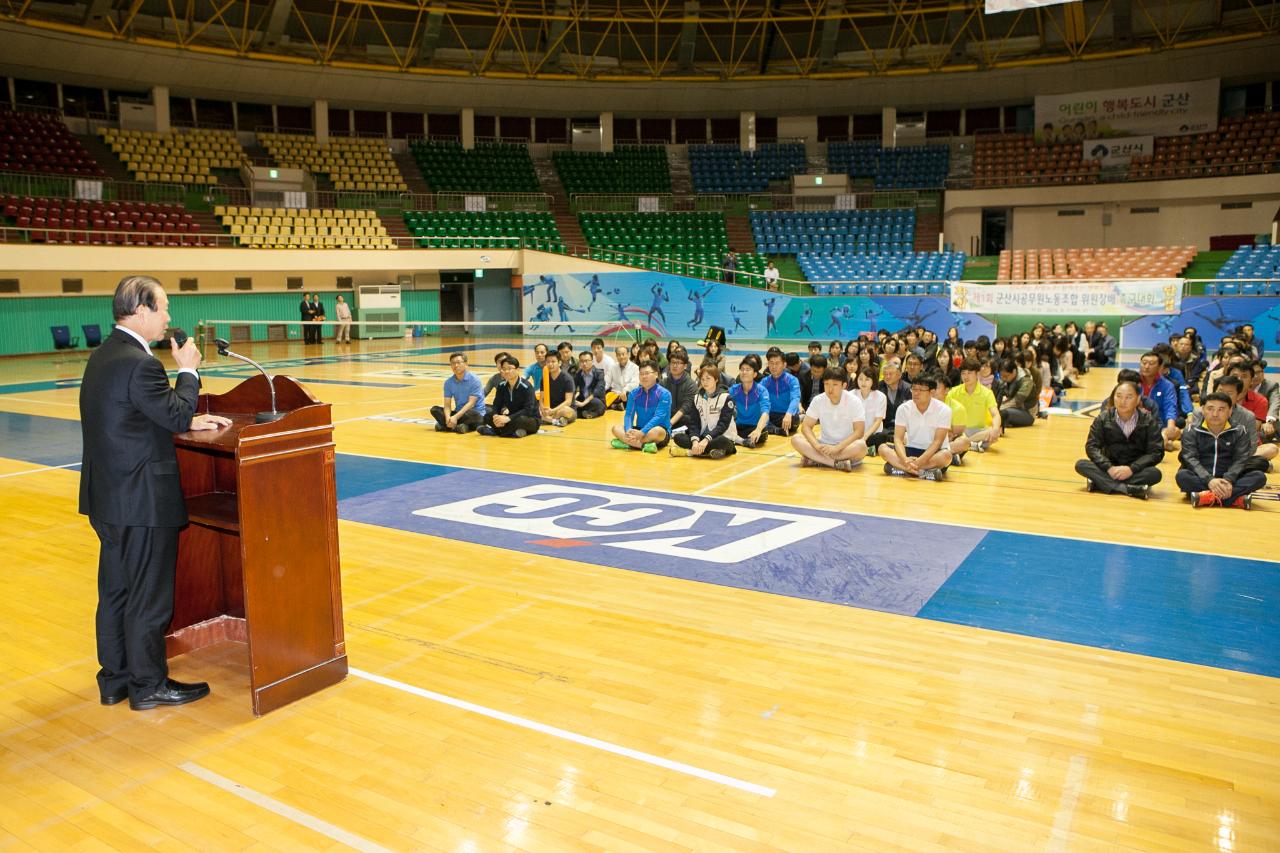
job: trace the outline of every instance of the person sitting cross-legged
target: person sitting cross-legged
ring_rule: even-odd
[[[705,365],[698,370],[700,388],[686,408],[684,422],[687,429],[674,433],[669,451],[670,455],[720,459],[736,453],[736,407],[727,390],[722,387],[719,368],[714,365]]]
[[[481,425],[486,411],[483,389],[478,378],[469,370],[465,353],[452,353],[449,359],[452,374],[443,384],[444,405],[431,408],[430,412],[436,423],[435,429],[440,432],[451,431],[463,434]]]
[[[1117,384],[1110,396],[1110,405],[1103,407],[1091,425],[1085,446],[1086,459],[1079,460],[1075,465],[1076,472],[1086,479],[1086,490],[1112,494],[1123,494],[1146,500],[1151,486],[1160,482],[1163,476],[1157,466],[1164,457],[1164,439],[1159,418],[1141,406],[1141,388],[1133,382],[1124,381]]]
[[[671,394],[658,383],[659,370],[654,362],[646,360],[639,364],[639,386],[628,395],[622,423],[612,428],[613,438],[611,444],[616,449],[642,450],[647,453],[655,453],[669,442],[671,427]]]
[[[945,400],[954,411],[953,425],[960,433],[952,443],[952,450],[958,461],[962,463],[963,453],[970,449],[983,453],[999,440],[1002,429],[1001,413],[993,392],[979,382],[980,364],[975,360],[965,360],[960,367],[961,384],[949,389],[945,395]]]
[[[867,452],[866,442],[863,438],[865,427],[865,412],[861,398],[846,389],[847,378],[843,369],[836,367],[827,370],[824,376],[824,393],[812,398],[800,424],[800,434],[792,437],[792,446],[800,453],[804,467],[815,465],[835,468],[847,472],[860,465]],[[814,427],[821,425],[821,437],[814,434]]]
[[[928,480],[942,480],[951,461],[949,442],[952,415],[950,407],[932,396],[934,381],[932,376],[921,374],[911,383],[911,399],[901,404],[896,412],[893,442],[880,445],[879,454],[885,461],[885,473],[894,476],[912,476]]]
[[[539,414],[542,423],[559,427],[572,423],[577,417],[577,409],[574,404],[576,387],[574,381],[569,373],[562,369],[560,351],[549,351],[545,359],[544,368],[547,373],[546,379],[548,399],[540,405]]]
[[[539,428],[538,409],[538,397],[528,380],[521,375],[519,360],[509,355],[502,363],[501,368],[504,381],[497,387],[493,404],[488,408],[484,417],[484,424],[476,431],[482,435],[521,438],[537,432]]]
[[[630,393],[639,385],[639,377],[637,365],[630,360],[630,350],[624,346],[620,346],[615,349],[616,359],[605,371],[606,386],[606,406],[619,410],[624,409]]]
[[[1243,509],[1250,509],[1251,494],[1266,484],[1266,474],[1257,470],[1245,470],[1255,450],[1253,438],[1242,424],[1232,422],[1230,417],[1234,402],[1227,394],[1217,391],[1205,396],[1200,411],[1192,415],[1182,436],[1181,467],[1175,476],[1179,489],[1186,493],[1195,507],[1226,506]]]
[[[758,356],[752,354],[743,358],[739,365],[739,381],[729,388],[729,393],[736,406],[736,430],[738,443],[745,447],[753,448],[763,445],[769,436],[765,429],[769,423],[770,400],[768,392],[758,381],[761,373],[761,365]]]
[[[760,383],[768,393],[770,402],[769,423],[766,427],[766,432],[773,435],[792,435],[797,431],[800,422],[801,390],[798,378],[786,369],[784,355],[779,347],[771,347],[766,354],[766,374],[760,379]]]
[[[578,418],[591,419],[601,417],[605,411],[605,386],[604,371],[596,366],[591,352],[584,352],[579,355],[579,371],[575,379],[575,396],[573,402]]]
[[[1248,386],[1240,371],[1233,369],[1231,373],[1218,379],[1216,390],[1229,396],[1235,403],[1229,417],[1232,423],[1236,423],[1244,429],[1249,437],[1250,444],[1255,446],[1254,454],[1246,465],[1245,470],[1256,470],[1265,473],[1270,469],[1272,460],[1276,458],[1279,449],[1275,443],[1263,442],[1262,424],[1258,421],[1254,409],[1249,407]]]

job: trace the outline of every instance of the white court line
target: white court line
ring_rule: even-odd
[[[220,775],[192,762],[186,762],[178,766],[181,770],[251,803],[316,832],[355,850],[371,853],[391,853],[389,849],[368,840]]]
[[[416,411],[427,410],[431,407],[424,405],[387,412],[381,412],[374,415],[368,415],[348,418],[332,421],[334,425],[380,417],[384,417]]]
[[[777,793],[775,789],[611,743],[595,738],[579,734],[431,691],[358,669],[352,668],[348,674],[459,709],[606,752],[767,797],[772,797]]]
[[[693,492],[694,497],[703,495],[706,491],[723,486],[740,478],[756,473],[766,467],[796,456],[796,452],[792,451],[769,461],[762,463],[747,470],[705,486]]]
[[[79,461],[56,466],[47,466],[15,472],[0,475],[0,479],[12,477],[21,476],[49,471],[69,468],[83,464]]]
[[[6,401],[25,402],[40,405],[52,405],[79,408],[79,403],[49,400],[42,400],[26,397],[19,395],[5,395],[2,399]],[[79,390],[77,388],[65,390]]]

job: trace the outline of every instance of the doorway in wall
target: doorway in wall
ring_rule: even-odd
[[[1007,237],[1010,214],[1010,208],[983,208],[981,223],[981,255],[997,255],[1006,248]]]

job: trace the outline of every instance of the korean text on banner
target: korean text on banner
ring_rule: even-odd
[[[1175,135],[1208,132],[1217,130],[1220,83],[1218,79],[1056,95],[1037,96],[1035,100],[1036,142],[1076,142],[1103,137],[1139,135]]]
[[[1082,157],[1086,160],[1099,160],[1103,169],[1128,166],[1134,157],[1151,157],[1154,152],[1154,137],[1150,135],[1104,139],[1086,139],[1082,145]]]
[[[963,282],[952,283],[951,292],[951,310],[956,312],[993,313],[1019,313],[1068,316],[1084,315],[1157,315],[1178,314],[1181,309],[1183,283],[1177,279],[1147,279],[1098,282],[1046,283],[1007,285],[992,285]]]

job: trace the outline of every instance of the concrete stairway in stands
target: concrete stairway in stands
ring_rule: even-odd
[[[404,179],[410,193],[417,195],[429,195],[433,193],[411,153],[406,152],[393,154],[393,159]]]
[[[124,165],[114,151],[95,134],[78,136],[88,153],[102,166],[106,177],[118,182],[132,182],[136,180],[134,176]]]
[[[551,155],[547,150],[532,154],[534,168],[543,192],[551,196],[552,210],[557,229],[567,250],[585,248],[587,244],[576,216],[572,211],[568,198],[553,162]]]
[[[940,214],[935,210],[916,209],[916,218],[915,238],[913,247],[915,251],[921,252],[938,251],[938,236],[942,227]]]
[[[725,214],[726,228],[730,250],[736,253],[753,253],[757,251],[748,216],[741,215],[733,215]]]

